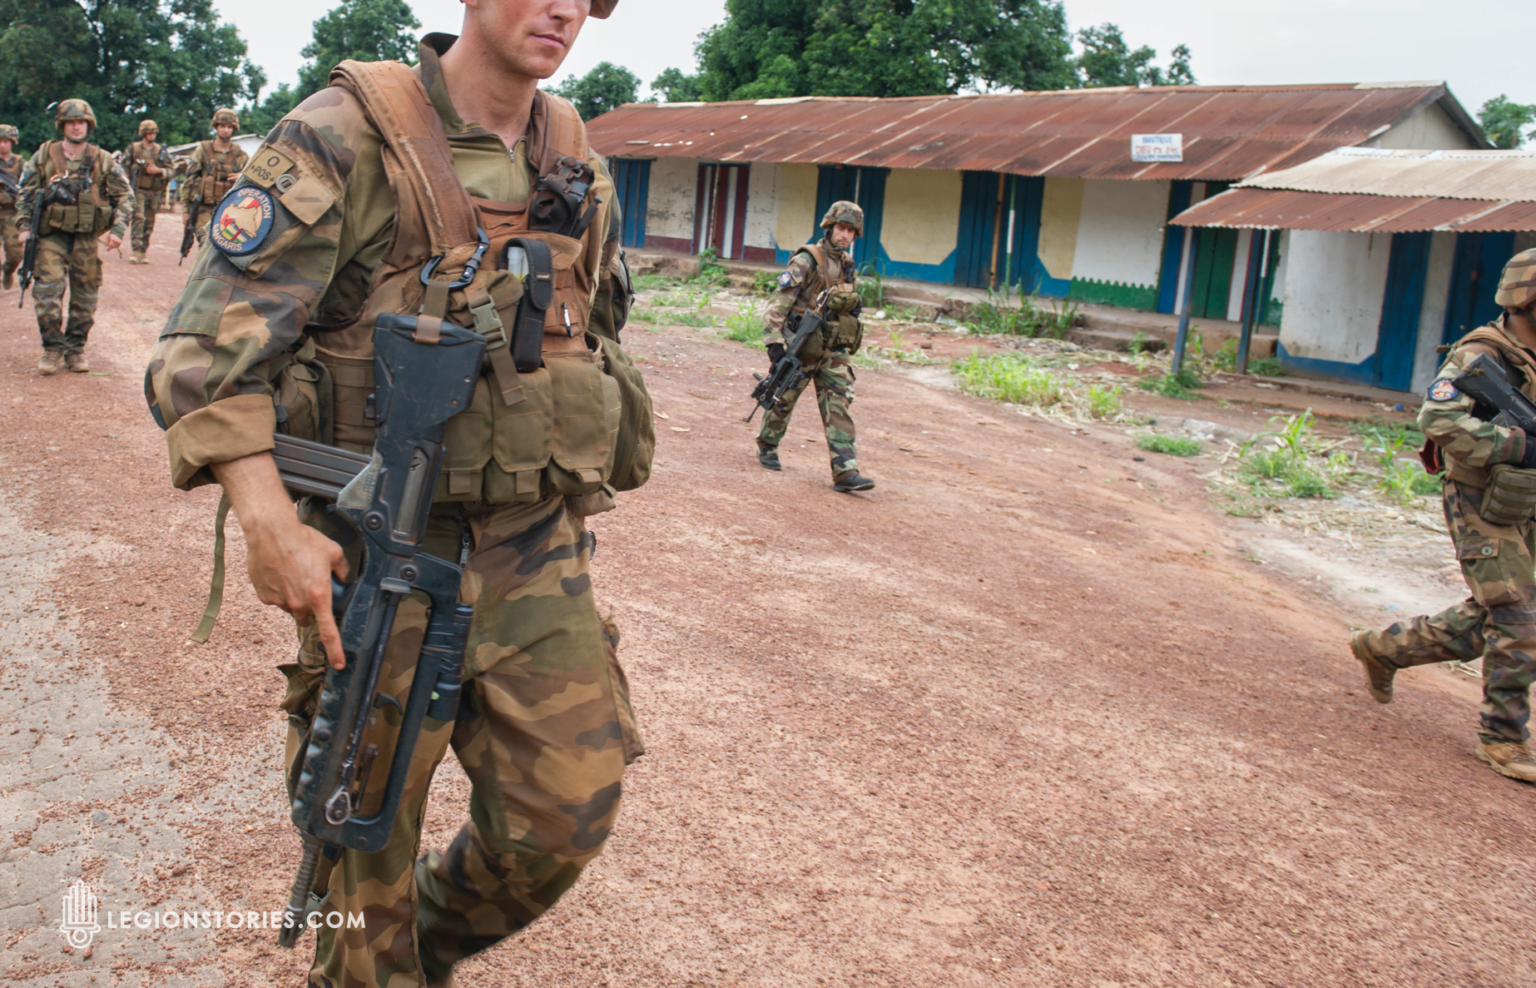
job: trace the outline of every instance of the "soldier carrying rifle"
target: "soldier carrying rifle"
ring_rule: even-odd
[[[21,175],[25,160],[14,153],[13,148],[20,138],[17,128],[9,124],[0,124],[0,235],[4,248],[4,263],[0,273],[0,283],[6,291],[13,287],[15,272],[22,259],[22,251],[17,220]]]

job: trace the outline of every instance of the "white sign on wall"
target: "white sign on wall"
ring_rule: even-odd
[[[1131,161],[1153,163],[1166,162],[1179,163],[1183,161],[1182,148],[1182,134],[1138,134],[1131,137]]]

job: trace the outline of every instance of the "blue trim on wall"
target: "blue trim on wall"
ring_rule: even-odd
[[[1185,240],[1185,227],[1166,224],[1159,280],[1158,312],[1171,314],[1175,311],[1177,300],[1177,289]],[[1168,219],[1172,219],[1191,205],[1193,181],[1176,180],[1171,183]]]
[[[1402,391],[1410,389],[1418,339],[1418,333],[1429,260],[1431,232],[1393,233],[1390,250],[1389,263],[1376,348],[1377,364],[1374,384],[1379,387]]]
[[[651,161],[616,158],[611,160],[611,169],[623,222],[621,237],[621,244],[626,247],[644,248],[645,244],[646,219],[648,210],[648,191]]]
[[[1283,343],[1277,342],[1277,356],[1283,368],[1332,379],[1367,385],[1374,385],[1377,358],[1375,354],[1356,364],[1339,361],[1297,357],[1290,354]]]
[[[1491,321],[1502,310],[1494,301],[1496,285],[1503,266],[1513,253],[1514,232],[1486,232],[1482,233],[1457,233],[1450,291],[1442,343],[1451,344],[1470,331]]]

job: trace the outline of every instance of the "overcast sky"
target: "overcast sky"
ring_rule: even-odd
[[[1198,82],[1210,84],[1256,84],[1444,80],[1473,114],[1484,101],[1503,92],[1518,102],[1536,103],[1536,84],[1524,53],[1536,37],[1536,3],[1528,0],[1352,0],[1278,0],[1242,6],[1230,0],[1066,0],[1072,30],[1109,21],[1120,25],[1131,45],[1150,44],[1164,61],[1175,44],[1189,44]],[[626,66],[648,82],[667,67],[693,69],[693,45],[699,33],[723,18],[724,0],[622,0],[610,20],[590,22],[558,78],[583,73],[602,60]],[[334,0],[215,1],[223,16],[237,26],[250,45],[252,59],[266,70],[271,85],[295,81],[310,23]],[[457,0],[417,0],[411,4],[425,31],[457,31],[464,9]]]

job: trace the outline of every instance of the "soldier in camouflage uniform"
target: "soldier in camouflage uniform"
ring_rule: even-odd
[[[147,264],[147,252],[155,224],[156,216],[162,205],[165,192],[171,179],[169,157],[164,145],[157,143],[158,127],[154,119],[141,120],[138,130],[140,140],[130,144],[123,156],[123,167],[128,174],[135,193],[136,201],[131,230],[132,264]]]
[[[1536,399],[1536,249],[1513,257],[1504,270],[1495,300],[1506,309],[1500,320],[1474,331],[1452,345],[1417,419],[1426,436],[1426,466],[1445,470],[1444,509],[1449,530],[1471,597],[1441,613],[1394,624],[1382,631],[1358,632],[1352,638],[1352,650],[1364,668],[1369,691],[1379,703],[1391,703],[1394,673],[1401,668],[1444,661],[1482,659],[1484,692],[1476,756],[1504,776],[1536,783],[1536,761],[1528,750],[1529,693],[1536,671],[1536,436],[1489,421],[1494,415],[1452,383],[1474,357],[1484,354],[1501,363],[1511,382]]]
[[[614,507],[612,493],[644,482],[655,440],[642,380],[617,343],[628,301],[618,240],[622,227],[611,180],[571,105],[535,88],[557,69],[587,16],[587,6],[508,0],[489,18],[480,4],[466,5],[463,39],[429,34],[413,71],[391,63],[342,63],[331,83],[280,121],[213,216],[211,235],[161,336],[145,378],[151,412],[166,431],[175,485],[222,484],[243,526],[251,576],[261,599],[293,613],[301,629],[297,661],[286,667],[289,759],[303,749],[326,667],[345,663],[330,607],[330,581],[359,565],[351,537],[318,503],[300,501],[297,518],[270,456],[275,429],[365,452],[374,440],[364,401],[371,388],[373,315],[382,311],[432,314],[479,329],[494,341],[471,408],[449,421],[445,460],[423,549],[466,567],[460,598],[474,605],[460,712],[455,722],[426,721],[389,846],[374,854],[345,849],[316,881],[322,912],[362,913],[364,929],[321,930],[308,984],[325,988],[446,986],[455,963],[516,933],[548,910],[601,851],[617,817],[625,766],[642,751],[617,654],[618,632],[593,603],[587,515]],[[411,141],[419,159],[446,154],[459,187],[434,186],[441,216],[461,197],[491,245],[468,287],[438,290],[466,270],[473,243],[432,256],[431,220],[412,183],[421,180],[376,115],[378,93],[407,90],[413,103],[395,118],[428,121],[439,136]],[[500,261],[514,236],[558,248],[552,301],[534,324],[543,365],[512,367],[504,328],[524,329],[521,283]],[[473,783],[470,817],[449,847],[418,858],[422,817],[432,774],[450,746]],[[397,693],[409,679],[426,620],[421,604],[405,600],[387,648],[380,689]],[[586,196],[567,235],[540,232],[547,176],[587,169],[585,180],[562,183],[567,194]],[[592,0],[590,16],[607,17],[617,0]]]
[[[230,141],[239,126],[238,116],[233,109],[220,108],[212,115],[211,124],[217,136],[215,140],[198,142],[189,156],[179,187],[186,221],[194,227],[197,245],[202,245],[206,237],[206,224],[202,220],[224,197],[234,185],[249,159],[248,153]]]
[[[6,291],[14,287],[14,274],[22,259],[22,251],[17,220],[17,197],[0,186],[0,241],[3,241],[4,255],[3,268],[0,268],[0,283]],[[12,150],[20,138],[17,128],[8,124],[0,124],[0,170],[19,186],[24,166],[24,159]]]
[[[851,359],[862,341],[861,308],[851,251],[854,240],[863,234],[863,212],[854,202],[834,202],[821,222],[824,238],[795,252],[781,276],[765,314],[764,340],[772,368],[786,353],[786,341],[793,336],[803,314],[814,311],[824,314],[825,327],[806,341],[798,355],[806,367],[798,387],[786,392],[780,402],[765,413],[757,440],[759,464],[774,471],[782,469],[777,449],[787,432],[791,414],[804,389],[814,381],[818,406],[830,452],[834,489],[843,493],[873,489],[875,481],[858,473],[855,427],[849,409],[854,397],[855,377]]]
[[[119,247],[132,215],[135,200],[124,173],[111,156],[88,140],[97,122],[88,102],[68,98],[58,104],[55,123],[63,138],[45,142],[26,165],[17,219],[23,242],[30,236],[40,236],[32,291],[43,348],[37,371],[44,376],[55,374],[62,365],[72,372],[84,373],[90,369],[83,352],[94,318],[102,276],[98,237],[110,251]],[[43,207],[40,230],[30,230],[34,197],[57,185],[73,189],[72,202],[55,201]],[[69,290],[68,319],[64,319],[64,293]]]

